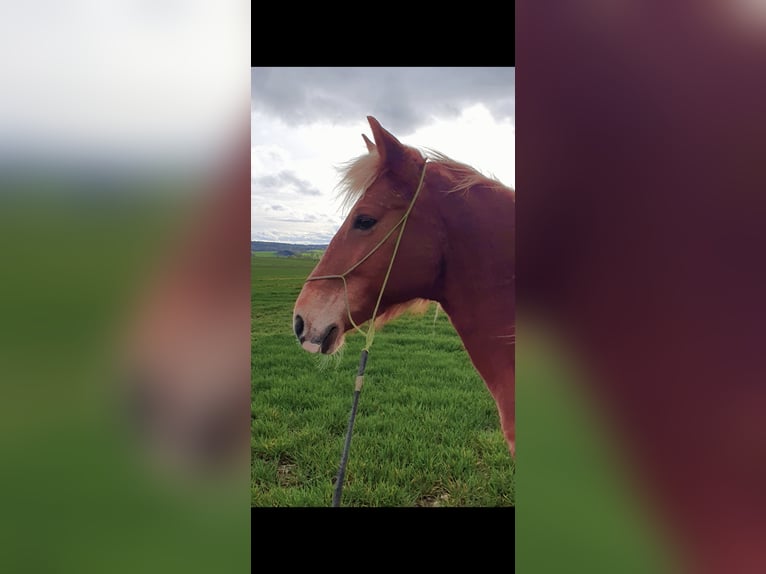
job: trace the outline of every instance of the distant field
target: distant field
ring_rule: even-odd
[[[496,406],[479,375],[474,371],[458,337],[444,313],[434,322],[433,307],[424,316],[403,316],[379,332],[370,356],[354,432],[343,497],[343,506],[512,506],[515,499],[515,468],[500,429]],[[337,470],[352,398],[355,372],[363,341],[361,335],[348,336],[344,356],[323,360],[302,350],[292,332],[292,309],[303,282],[316,263],[308,259],[255,256],[252,261],[252,370],[251,505],[256,506],[329,506],[332,495],[332,482]]]
[[[317,249],[308,250],[289,256],[278,255],[276,251],[261,251],[251,252],[252,256],[259,259],[268,258],[274,258],[278,257],[284,259],[304,259],[316,262],[320,259],[324,251]]]

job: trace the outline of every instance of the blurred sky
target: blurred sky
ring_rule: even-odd
[[[361,134],[372,135],[365,116],[372,115],[402,142],[417,147],[434,149],[496,177],[506,185],[515,186],[515,68],[252,68],[251,75],[251,240],[303,243],[328,243],[344,219],[334,188],[338,181],[336,166],[367,152]]]
[[[66,2],[3,3],[0,7],[0,72],[3,87],[0,96],[0,169],[103,171],[110,173],[172,171],[184,175],[201,170],[221,160],[222,151],[241,121],[236,108],[242,106],[243,62],[249,58],[249,27],[241,23],[248,17],[249,4],[238,0],[214,3],[197,0],[183,0],[102,2],[90,0],[73,0]]]

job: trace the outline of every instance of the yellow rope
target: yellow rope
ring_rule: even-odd
[[[353,328],[365,336],[366,340],[365,350],[369,351],[375,337],[375,319],[398,251],[399,245],[405,229],[407,220],[423,185],[428,159],[424,164],[419,183],[412,200],[403,216],[396,225],[389,230],[383,238],[376,244],[374,248],[342,274],[338,275],[327,275],[307,278],[305,282],[326,279],[342,279],[344,287],[344,295],[348,317]],[[346,277],[350,273],[365,261],[386,242],[398,226],[400,229],[389,265],[381,287],[368,329],[366,333],[353,321],[350,310]]]

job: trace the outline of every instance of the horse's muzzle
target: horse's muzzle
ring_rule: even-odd
[[[319,333],[312,333],[312,328],[306,329],[306,324],[301,315],[297,314],[294,320],[294,330],[303,349],[312,353],[332,354],[338,347],[337,342],[342,332],[338,325],[332,323]]]

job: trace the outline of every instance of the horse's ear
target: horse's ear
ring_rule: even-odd
[[[408,183],[407,188],[411,187],[409,183],[418,178],[422,170],[425,161],[420,153],[416,150],[403,145],[399,140],[381,126],[379,122],[372,116],[367,116],[374,138],[374,144],[367,144],[374,146],[380,158],[380,165],[396,176],[400,181]]]
[[[376,151],[376,147],[374,143],[371,141],[369,139],[365,134],[361,134],[364,140],[367,147],[369,153],[372,153]]]
[[[367,116],[373,134],[375,145],[382,162],[392,167],[400,163],[406,154],[405,147],[393,135],[383,128],[377,120],[371,116]]]

